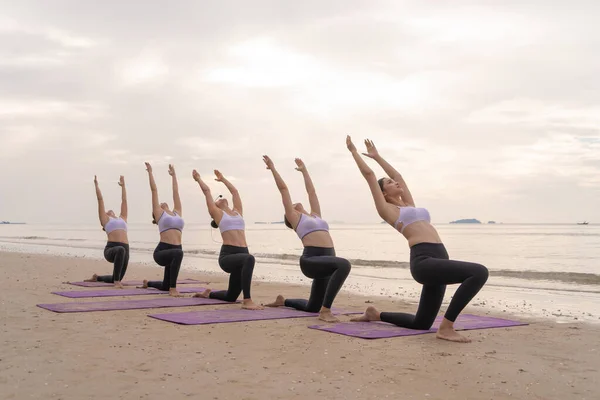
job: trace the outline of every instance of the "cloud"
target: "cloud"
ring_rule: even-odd
[[[483,6],[467,6],[459,5],[450,9],[446,8],[439,11],[428,11],[426,15],[421,15],[415,18],[406,19],[405,24],[414,35],[423,36],[431,43],[454,44],[466,49],[471,48],[479,52],[493,51],[504,50],[508,48],[526,46],[534,43],[541,39],[545,27],[540,19],[516,11],[496,9]],[[511,29],[506,29],[509,24]]]
[[[205,72],[205,82],[240,86],[268,88],[288,88],[295,93],[287,102],[298,111],[330,117],[348,112],[366,112],[383,108],[414,112],[420,112],[436,105],[436,90],[448,79],[450,74],[440,71],[434,71],[412,74],[400,79],[378,72],[354,70],[344,70],[335,65],[330,65],[311,56],[287,48],[268,38],[257,38],[232,45],[227,52],[232,61],[232,66],[216,66]]]
[[[308,164],[329,218],[378,222],[367,187],[343,144],[349,132],[358,144],[365,136],[374,140],[385,157],[405,175],[420,205],[428,206],[439,222],[463,216],[504,221],[571,221],[575,216],[563,207],[567,200],[590,220],[600,212],[591,197],[599,190],[600,81],[596,78],[600,63],[597,22],[598,2],[549,6],[540,0],[478,4],[472,2],[314,1],[287,3],[266,0],[205,2],[183,1],[170,8],[159,2],[47,2],[27,0],[5,4],[0,22],[0,128],[0,169],[19,171],[20,175],[3,178],[2,208],[11,211],[3,218],[45,222],[61,214],[80,222],[95,218],[93,201],[89,202],[90,176],[115,177],[127,175],[131,204],[140,204],[140,215],[132,214],[132,221],[147,221],[149,197],[143,161],[151,161],[161,173],[157,177],[164,196],[170,184],[164,168],[169,162],[177,165],[186,204],[196,204],[201,195],[190,178],[193,167],[208,175],[216,168],[237,179],[249,219],[264,220],[281,217],[281,203],[271,177],[262,164],[261,154],[271,155],[298,200],[305,194],[301,178],[294,170],[293,157],[301,157]],[[186,217],[192,221],[207,218],[204,208],[186,206]],[[39,185],[22,187],[25,180],[35,180]],[[25,189],[39,190],[40,195],[32,196]],[[567,189],[570,197],[555,195]],[[379,176],[381,168],[369,161]],[[73,211],[72,203],[85,205]]]
[[[307,83],[313,81],[318,75],[320,68],[318,62],[309,56],[298,53],[279,45],[272,39],[259,37],[236,44],[227,49],[226,53],[238,65],[212,68],[207,71],[205,78],[207,82],[232,84],[246,86],[271,87],[288,86]]]
[[[96,42],[87,37],[69,32],[65,30],[50,26],[31,25],[12,19],[4,18],[0,20],[0,34],[17,34],[31,36],[38,36],[63,47],[70,48],[89,48],[95,46]]]
[[[4,159],[12,159],[16,157],[20,157],[25,153],[27,153],[29,147],[38,140],[41,138],[41,131],[30,125],[21,125],[19,126],[11,126],[0,130],[0,141],[2,142],[2,146],[0,146],[0,153]]]
[[[586,161],[598,160],[600,153],[600,136],[590,143],[586,138],[582,140],[566,133],[553,133],[550,137],[539,140],[529,146],[511,146],[503,150],[506,161],[498,168],[498,172],[515,176],[531,176],[544,175],[569,178],[574,182],[583,186],[596,186],[600,181],[600,166],[585,164]]]
[[[23,68],[27,69],[46,68],[58,68],[65,65],[77,55],[98,45],[99,44],[87,37],[79,35],[54,27],[50,27],[39,24],[29,24],[6,18],[0,18],[0,68]]]
[[[29,119],[34,118],[57,118],[81,121],[86,121],[96,119],[102,116],[106,110],[100,105],[96,104],[74,103],[56,100],[16,100],[4,98],[0,98],[0,119],[4,119],[9,118],[13,119],[18,118],[22,119],[25,118]]]
[[[169,73],[169,67],[159,54],[155,54],[151,51],[145,50],[137,57],[124,61],[116,69],[118,76],[125,85],[145,85],[164,82]]]
[[[600,129],[600,105],[592,105],[584,107],[573,105],[552,104],[538,99],[514,99],[503,101],[474,112],[468,116],[467,123],[492,124],[500,125],[507,124],[518,124],[527,127],[553,129],[562,128]]]

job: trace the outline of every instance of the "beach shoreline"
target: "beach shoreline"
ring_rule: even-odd
[[[577,322],[582,321],[600,325],[600,285],[578,285],[548,280],[527,280],[495,276],[492,270],[488,281],[482,290],[471,303],[470,308],[485,312],[489,311],[507,316],[513,315],[542,318],[561,323]],[[341,291],[369,297],[379,297],[401,301],[416,307],[420,297],[421,285],[414,281],[408,269],[396,269],[372,267],[354,267]],[[37,254],[42,254],[94,259],[104,261],[101,247],[71,245],[71,246],[32,243],[0,241],[0,252],[4,251]],[[301,285],[310,285],[310,280],[301,274],[296,260],[282,260],[264,259],[257,256],[257,263],[254,272],[254,281]],[[186,250],[182,266],[182,272],[196,272],[221,275],[222,271],[217,263],[218,253],[191,253]],[[159,268],[152,259],[152,251],[131,247],[131,260],[151,268]],[[445,309],[458,285],[449,285],[441,309]]]
[[[358,399],[391,398],[422,399],[512,399],[597,398],[600,392],[594,381],[600,365],[598,359],[600,326],[582,322],[558,324],[547,319],[521,316],[470,306],[465,312],[515,319],[531,324],[520,327],[477,330],[465,332],[474,342],[466,345],[437,340],[433,334],[388,339],[366,340],[307,329],[317,319],[305,318],[196,326],[181,326],[147,318],[154,310],[138,310],[57,314],[38,308],[35,304],[80,301],[62,298],[49,293],[56,290],[87,290],[62,283],[87,278],[93,273],[108,273],[112,265],[95,257],[69,257],[0,251],[0,267],[7,272],[11,282],[2,293],[4,351],[0,361],[0,390],[7,399],[37,398],[54,399],[107,398],[140,399],[200,397],[214,399],[293,399],[297,398]],[[389,311],[414,311],[414,304],[403,302],[402,297],[365,296],[342,290],[334,305],[347,310],[362,311],[368,304]],[[258,304],[271,301],[279,292],[291,297],[306,297],[309,289],[303,285],[258,281],[253,284],[253,297]],[[160,269],[136,262],[130,264],[126,279],[157,279],[163,275]],[[211,281],[210,287],[225,287],[228,275],[211,271],[204,273],[185,269],[180,277]],[[179,312],[196,310],[200,307],[183,307],[159,312]],[[203,306],[202,310],[240,307],[236,305]]]

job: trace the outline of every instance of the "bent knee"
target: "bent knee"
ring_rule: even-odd
[[[430,330],[433,325],[434,324],[418,324],[413,326],[412,329],[417,330]]]
[[[254,266],[255,262],[255,257],[253,255],[249,254],[246,259],[246,263],[250,265]]]
[[[338,270],[345,272],[347,274],[349,274],[351,270],[351,265],[349,261],[345,259],[341,259],[338,263]]]
[[[320,312],[321,308],[320,304],[315,306],[307,306],[306,310],[304,311],[312,313],[316,313]]]
[[[476,277],[484,283],[488,280],[489,274],[489,270],[484,266],[480,264],[476,264],[474,275]]]
[[[427,321],[423,322],[417,322],[412,325],[411,328],[417,330],[430,330],[433,325],[434,321],[428,322],[430,321]]]
[[[184,254],[183,250],[179,249],[175,249],[173,256],[178,259],[183,259]]]
[[[223,299],[224,301],[231,302],[236,302],[239,296],[239,294],[234,296],[234,295],[229,294],[231,295],[225,295]]]

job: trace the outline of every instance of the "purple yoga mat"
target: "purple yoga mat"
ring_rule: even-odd
[[[82,287],[112,287],[115,285],[111,283],[101,282],[86,282],[80,281],[78,282],[65,282],[69,284]],[[184,284],[207,284],[207,282],[203,282],[195,279],[185,279],[177,281],[177,285]],[[140,280],[135,280],[133,281],[124,281],[121,283],[125,286],[140,286],[144,283]]]
[[[178,313],[157,314],[149,315],[150,317],[169,322],[186,325],[194,325],[223,323],[264,320],[309,317],[315,317],[319,314],[300,311],[289,308],[277,307],[279,308],[266,308],[262,310],[228,309],[203,311],[195,312],[197,311]],[[360,312],[346,312],[339,310],[333,309],[334,314],[360,314]]]
[[[89,312],[94,311],[108,311],[119,310],[142,309],[154,308],[173,307],[198,306],[203,305],[232,304],[221,300],[200,298],[188,298],[163,297],[154,299],[134,300],[106,301],[98,302],[77,302],[49,304],[39,304],[36,306],[59,313]]]
[[[168,294],[168,291],[163,291],[153,288],[140,289],[134,288],[132,289],[101,289],[77,291],[65,291],[51,292],[54,294],[70,298],[81,298],[104,297],[126,296],[147,295],[153,295]],[[204,291],[206,288],[198,287],[185,287],[176,289],[181,293],[196,293]]]
[[[401,328],[389,323],[381,322],[347,322],[325,325],[317,325],[309,326],[309,328],[355,337],[367,339],[389,338],[393,337],[417,335],[436,332],[443,317],[438,317],[430,330],[414,330],[405,328]],[[529,325],[526,323],[491,317],[465,314],[459,316],[455,323],[455,330],[468,330],[483,329]]]

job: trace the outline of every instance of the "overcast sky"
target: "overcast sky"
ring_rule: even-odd
[[[373,139],[381,152],[404,176],[419,206],[429,207],[434,223],[463,218],[509,222],[600,222],[600,1],[322,1],[31,1],[1,1],[0,26],[0,219],[30,222],[97,223],[93,176],[97,173],[107,206],[119,209],[118,175],[124,174],[129,187],[130,222],[150,222],[151,198],[143,162],[153,163],[161,200],[173,205],[167,166],[172,161],[178,173],[186,222],[209,221],[201,192],[190,176],[194,167],[210,182],[214,195],[227,192],[213,180],[212,170],[217,167],[240,188],[248,221],[281,219],[283,209],[270,172],[265,170],[260,155],[269,154],[291,189],[293,200],[307,203],[300,174],[294,170],[294,157],[302,157],[312,174],[326,219],[362,222],[379,222],[366,184],[345,147],[345,135],[350,133],[358,146],[365,137]],[[384,172],[371,162],[378,176]]]

